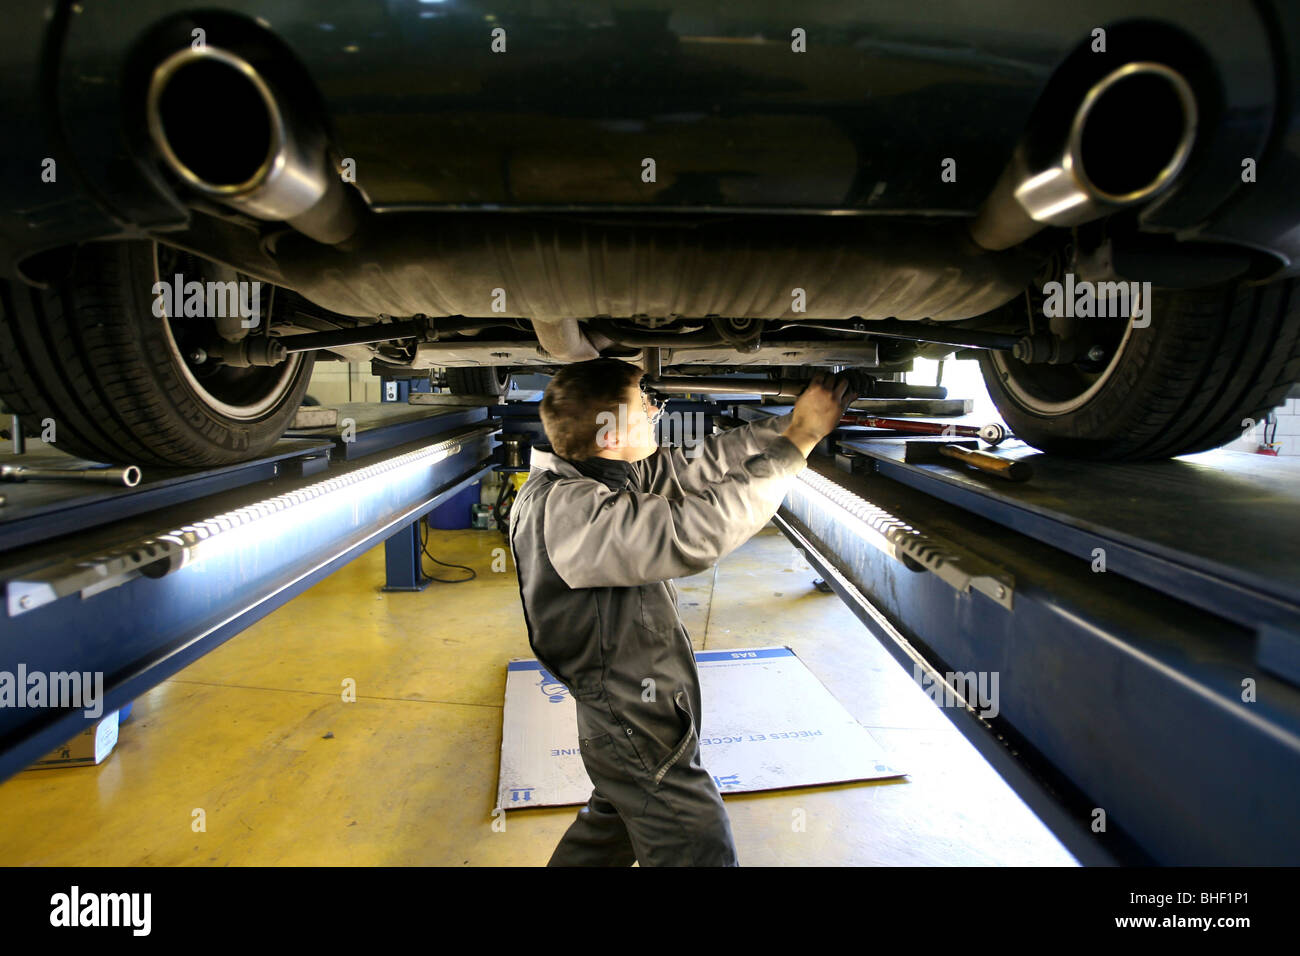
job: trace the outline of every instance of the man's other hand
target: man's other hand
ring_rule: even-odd
[[[790,424],[783,435],[796,445],[806,457],[818,443],[836,427],[847,408],[858,396],[851,389],[847,377],[839,376],[833,377],[824,372],[817,372],[795,403]]]

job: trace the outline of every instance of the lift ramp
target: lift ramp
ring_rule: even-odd
[[[146,471],[137,488],[109,488],[70,482],[9,486],[0,524],[0,574],[6,604],[0,620],[0,672],[103,675],[102,713],[117,710],[382,541],[418,541],[418,519],[491,469],[500,423],[485,407],[440,409],[358,405],[342,407],[339,427],[310,431],[282,440],[267,458],[227,468],[182,472]],[[0,707],[0,780],[24,768],[94,722],[82,707]]]
[[[1031,459],[1036,470],[1030,482],[1014,483],[959,468],[903,463],[902,441],[869,440],[860,430],[843,429],[824,442],[787,497],[774,521],[845,602],[1078,859],[1094,864],[1295,865],[1300,859],[1300,712],[1300,464],[1223,451],[1148,464],[1082,463],[1042,455],[1025,446],[999,448],[998,453]],[[733,410],[740,421],[789,410],[783,407],[742,405]],[[979,686],[999,688],[995,708],[977,699]]]

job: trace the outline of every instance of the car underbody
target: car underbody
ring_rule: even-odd
[[[147,8],[100,24],[123,40],[107,66],[86,48],[98,11],[62,8],[48,31],[45,94],[64,104],[56,137],[91,127],[80,64],[113,86],[97,124],[106,144],[64,139],[76,182],[117,223],[65,221],[0,245],[12,281],[37,288],[30,322],[11,306],[14,350],[51,323],[42,293],[67,301],[118,283],[131,290],[113,301],[139,309],[170,287],[160,329],[123,332],[167,345],[174,377],[215,423],[248,422],[248,433],[220,448],[163,455],[173,465],[241,454],[272,439],[315,359],[369,362],[378,374],[409,377],[433,368],[481,370],[499,385],[512,373],[605,356],[627,358],[685,386],[687,375],[853,368],[894,380],[918,357],[979,356],[993,397],[1019,436],[1045,449],[1090,457],[1160,457],[1214,446],[1284,393],[1296,374],[1293,306],[1296,203],[1278,194],[1279,138],[1293,119],[1275,90],[1237,62],[1253,51],[1283,70],[1276,10],[1238,19],[1152,4],[1149,18],[1110,20],[1100,33],[1058,23],[1050,39],[992,39],[967,22],[928,29],[941,48],[917,40],[918,23],[871,26],[850,14],[815,56],[770,31],[753,38],[741,16],[673,33],[659,17],[615,13],[604,27],[520,16],[511,43],[470,50],[450,46],[471,25],[450,11],[433,37],[460,71],[427,67],[411,36],[427,25],[395,11],[354,63],[401,74],[404,96],[351,94],[365,73],[321,43],[307,20],[270,25],[229,12],[156,15]],[[1175,341],[1203,335],[1204,313],[1260,310],[1279,353],[1241,371],[1229,397],[1213,353],[1239,363],[1249,350],[1236,332],[1203,349],[1204,370],[1181,385],[1181,406],[1135,429],[1115,409],[1150,399],[1128,393],[1141,349],[1168,356]],[[0,385],[11,407],[36,417],[55,413],[37,381]],[[1274,180],[1266,189],[1243,176],[1242,147],[1257,147]],[[254,321],[225,308],[251,287],[263,307]],[[557,34],[572,38],[582,53],[566,61],[537,38]],[[122,458],[123,443],[105,439],[84,449]],[[673,77],[657,93],[638,86],[648,74]],[[1198,414],[1196,396],[1209,390],[1223,396]]]

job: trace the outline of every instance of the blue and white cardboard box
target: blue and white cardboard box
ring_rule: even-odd
[[[29,766],[26,770],[98,765],[112,752],[118,739],[119,723],[119,711],[113,711],[92,724],[65,744]]]
[[[881,747],[787,646],[696,652],[704,711],[700,730],[701,761],[723,794],[802,787],[904,776],[886,760]],[[578,748],[574,702],[565,686],[533,659],[515,659],[508,666],[497,806],[507,810],[586,803],[592,788]]]

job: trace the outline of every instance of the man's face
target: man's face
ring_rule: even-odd
[[[641,389],[638,382],[627,388],[622,404],[614,415],[603,418],[598,431],[597,444],[602,447],[598,453],[599,457],[630,461],[642,460],[655,453],[657,445],[653,422],[659,408]]]

